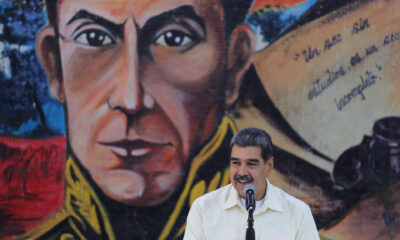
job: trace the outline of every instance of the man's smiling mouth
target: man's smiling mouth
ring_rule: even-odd
[[[253,178],[252,177],[247,175],[243,176],[236,175],[234,178],[234,180],[240,183],[248,183],[253,182]]]

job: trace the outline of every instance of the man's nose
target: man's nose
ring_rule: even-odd
[[[116,84],[114,90],[109,97],[108,104],[111,109],[119,110],[128,115],[132,115],[142,111],[153,107],[154,103],[153,97],[145,91],[141,82],[139,74],[139,66],[138,45],[137,41],[138,37],[137,30],[133,20],[128,20],[124,27],[124,40],[121,49],[121,53],[118,60],[117,67],[118,70],[113,78]]]
[[[249,171],[248,172],[248,167],[244,164],[242,164],[239,169],[238,173],[241,177],[242,176],[248,175]]]

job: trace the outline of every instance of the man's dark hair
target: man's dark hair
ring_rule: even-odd
[[[272,156],[273,148],[271,138],[265,131],[257,128],[244,128],[237,132],[233,137],[230,144],[231,150],[234,145],[236,145],[242,147],[257,146],[261,148],[261,155],[264,160],[264,162],[267,162]]]
[[[225,30],[228,37],[235,27],[244,21],[252,5],[253,0],[219,0],[224,10],[224,18]],[[49,24],[57,28],[57,24],[56,20],[57,18],[57,0],[45,0],[47,13]]]

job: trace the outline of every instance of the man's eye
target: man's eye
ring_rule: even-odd
[[[156,39],[155,43],[159,45],[173,47],[177,47],[184,46],[193,42],[193,38],[190,36],[181,31],[175,30],[172,30],[165,32],[158,36]]]
[[[92,29],[84,31],[83,32],[76,36],[74,40],[80,43],[91,46],[95,47],[104,46],[112,44],[116,43],[115,42],[111,36],[107,33],[101,30],[95,29]]]

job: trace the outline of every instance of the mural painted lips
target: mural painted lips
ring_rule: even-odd
[[[168,146],[172,146],[172,144],[170,143],[162,143],[150,142],[138,139],[139,140],[132,140],[124,139],[124,140],[112,142],[99,142],[100,144],[111,148],[111,151],[119,157],[123,159],[129,160],[129,159],[142,157],[147,155],[151,153],[152,152],[156,151],[163,147]]]

